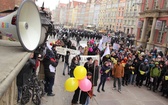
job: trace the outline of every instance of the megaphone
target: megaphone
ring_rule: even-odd
[[[16,40],[20,40],[19,41],[25,50],[30,51],[31,51],[35,50],[38,46],[40,42],[41,36],[41,22],[40,15],[38,9],[36,5],[33,1],[29,0],[26,0],[22,2],[17,11],[14,12],[4,17],[0,18],[0,32],[9,37],[15,38]]]

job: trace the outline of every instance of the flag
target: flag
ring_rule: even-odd
[[[111,53],[110,52],[109,44],[107,44],[107,46],[102,57],[100,58],[103,59],[103,57]]]
[[[99,46],[98,47],[101,52],[103,49],[103,39],[101,39],[99,43]]]

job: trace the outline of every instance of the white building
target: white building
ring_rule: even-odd
[[[141,0],[127,0],[126,3],[125,7],[126,7],[124,14],[123,30],[126,34],[132,34],[136,35],[137,31],[137,26],[138,20],[140,9],[141,4]]]
[[[98,22],[99,17],[100,7],[100,3],[95,3],[94,6],[94,12],[93,21],[93,25],[97,26],[95,27],[98,28],[98,24],[99,20]]]

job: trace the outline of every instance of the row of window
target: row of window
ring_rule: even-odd
[[[161,0],[154,0],[153,10],[154,9],[158,9],[161,3]],[[164,0],[164,4],[163,9],[168,9],[168,0]],[[146,0],[145,5],[146,10],[148,7],[149,9],[150,1],[150,0]]]
[[[164,39],[163,38],[164,34],[167,32],[165,28],[166,24],[166,23],[165,19],[163,22],[162,20],[161,29],[159,30],[159,34],[158,34],[156,42],[158,43],[162,43]],[[151,19],[149,22],[149,25],[151,25],[152,21]],[[143,27],[142,29],[141,27],[140,35],[141,35]],[[167,41],[168,43],[168,38]],[[142,22],[142,24],[143,24],[143,23]]]

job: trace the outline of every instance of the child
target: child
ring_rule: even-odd
[[[85,105],[89,105],[89,98],[92,98],[93,94],[93,90],[91,88],[91,90],[87,92],[81,91],[80,102],[80,104]],[[92,77],[92,73],[90,72],[87,73],[87,77],[91,82]]]

